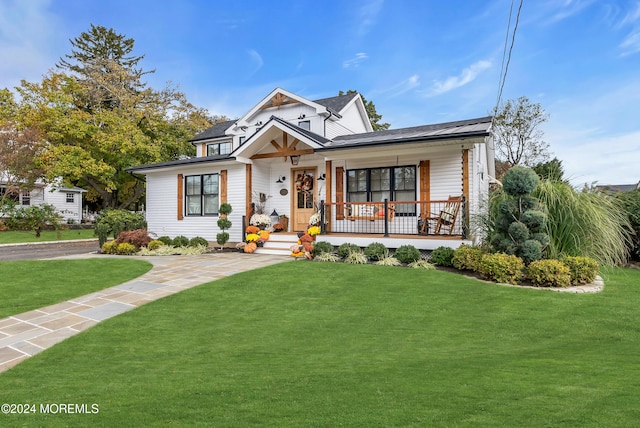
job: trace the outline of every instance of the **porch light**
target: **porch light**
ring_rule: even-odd
[[[317,179],[319,181],[324,181],[326,177],[326,174],[324,173],[320,175]]]
[[[286,179],[286,177],[284,176],[279,176],[277,181],[275,182],[280,184],[283,183]]]
[[[291,164],[295,166],[299,164],[300,155],[292,155],[290,156]]]

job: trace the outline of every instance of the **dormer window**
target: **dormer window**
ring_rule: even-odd
[[[239,139],[239,145],[243,145],[246,140],[246,136],[240,136]]]
[[[207,144],[207,156],[211,156],[222,155],[230,154],[232,150],[232,142],[223,142],[217,143]]]
[[[299,127],[306,130],[310,130],[310,120],[304,120],[298,122],[298,127]]]

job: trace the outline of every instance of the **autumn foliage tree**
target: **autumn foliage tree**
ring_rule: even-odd
[[[46,149],[39,158],[48,178],[63,177],[66,181],[87,189],[87,199],[105,207],[126,208],[140,199],[144,192],[144,184],[126,172],[127,167],[178,159],[182,156],[195,154],[188,138],[212,125],[212,120],[205,111],[190,104],[183,93],[169,85],[161,90],[153,90],[141,79],[154,71],[142,71],[138,62],[144,58],[133,54],[134,40],[104,27],[91,25],[91,29],[71,41],[73,48],[71,53],[59,61],[57,70],[53,70],[38,83],[23,82],[17,89],[21,97],[19,116],[24,126],[38,129],[47,139]]]

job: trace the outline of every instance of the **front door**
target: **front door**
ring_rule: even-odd
[[[303,169],[296,169],[292,170],[293,184],[292,219],[293,223],[292,228],[293,231],[306,231],[310,218],[316,211],[315,207],[317,194],[315,186],[316,168],[305,168]]]

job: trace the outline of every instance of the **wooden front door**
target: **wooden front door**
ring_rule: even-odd
[[[310,217],[316,212],[315,206],[317,202],[316,175],[316,168],[305,168],[303,169],[296,169],[292,170],[292,179],[293,187],[292,192],[293,196],[292,205],[292,231],[306,231]]]

